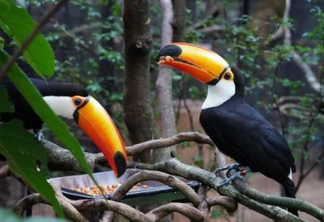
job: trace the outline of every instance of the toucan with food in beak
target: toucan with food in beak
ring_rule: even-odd
[[[209,136],[220,151],[229,156],[239,163],[233,166],[244,166],[249,168],[253,172],[259,172],[281,184],[284,188],[286,197],[295,198],[295,187],[292,177],[292,172],[296,172],[296,167],[294,163],[294,158],[285,139],[263,116],[245,102],[244,95],[245,89],[244,78],[240,71],[235,67],[231,66],[220,56],[214,52],[199,46],[186,43],[172,43],[163,47],[158,53],[160,65],[168,65],[184,72],[204,83],[208,85],[208,91],[207,96],[202,106],[202,110],[200,116],[200,122],[207,135]],[[287,210],[298,216],[297,210],[292,209]]]
[[[74,119],[79,126],[90,138],[104,155],[114,172],[116,177],[120,177],[125,172],[127,163],[127,154],[123,140],[118,130],[110,116],[97,100],[89,95],[85,88],[76,84],[68,83],[45,81],[34,78],[29,78],[39,91],[45,101],[54,112],[56,115],[70,119]],[[23,123],[25,128],[34,130],[38,139],[41,139],[41,130],[43,122],[40,118],[34,111],[10,80],[4,79],[0,84],[5,87],[14,106],[15,111],[12,113],[0,113],[0,121],[9,121],[14,118],[20,119]]]

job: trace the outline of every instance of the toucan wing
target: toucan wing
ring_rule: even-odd
[[[210,108],[202,111],[200,120],[202,125],[206,132],[211,138],[221,151],[233,158],[242,165],[248,166],[254,171],[259,171],[269,177],[280,180],[280,178],[288,176],[290,169],[295,170],[294,160],[290,150],[285,140],[270,123],[263,118],[258,112],[248,105],[243,103],[234,107],[226,107],[226,105],[215,108]]]

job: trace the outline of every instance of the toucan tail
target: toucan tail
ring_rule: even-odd
[[[287,177],[286,182],[285,180],[283,184],[282,182],[283,188],[284,186],[285,195],[286,197],[295,198],[295,187],[294,183],[291,179]],[[289,212],[297,216],[298,216],[298,211],[294,209],[288,209],[288,213]]]

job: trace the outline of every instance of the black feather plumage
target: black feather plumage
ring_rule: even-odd
[[[43,122],[39,117],[34,111],[14,85],[9,79],[4,79],[0,84],[4,86],[7,90],[10,98],[14,105],[15,113],[0,113],[0,121],[5,121],[3,122],[9,121],[14,118],[22,120],[26,129],[30,129],[37,130],[41,129]],[[36,87],[40,92],[42,96],[73,96],[77,95],[82,96],[87,96],[88,94],[86,90],[81,86],[75,84],[69,83],[55,82],[51,81],[47,82],[43,80],[34,78],[28,78]]]
[[[295,198],[295,189],[293,181],[289,179],[290,170],[296,172],[296,167],[294,163],[294,159],[285,139],[265,118],[252,107],[245,103],[244,98],[244,83],[243,76],[237,68],[231,67],[234,74],[234,81],[236,89],[235,95],[219,106],[203,109],[200,116],[200,121],[202,126],[207,134],[213,141],[220,151],[236,160],[240,165],[249,167],[254,172],[260,172],[266,176],[273,179],[285,187],[286,196]],[[297,215],[297,210],[289,210],[293,213]]]

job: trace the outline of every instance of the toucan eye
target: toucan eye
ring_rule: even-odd
[[[79,98],[77,98],[74,100],[74,104],[77,106],[79,106],[82,102],[83,101]]]
[[[231,73],[225,73],[224,76],[225,81],[226,80],[230,80],[232,76]]]

